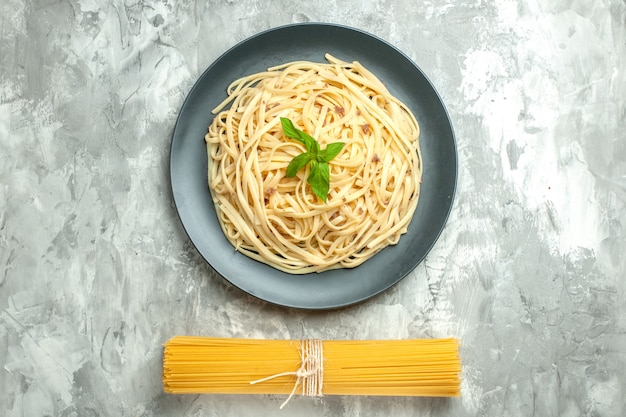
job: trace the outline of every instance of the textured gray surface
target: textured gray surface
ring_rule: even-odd
[[[390,1],[228,1],[184,2],[3,0],[0,8],[0,408],[7,416],[272,416],[284,398],[261,396],[171,396],[161,393],[161,344],[175,334],[276,338],[394,338],[455,336],[463,340],[463,396],[459,399],[332,397],[316,400],[297,398],[281,411],[282,415],[367,416],[515,416],[622,416],[626,411],[626,82],[626,3],[621,0],[586,1],[490,0],[432,2]],[[333,22],[364,29],[398,46],[428,74],[447,105],[456,130],[460,163],[458,193],[448,226],[427,260],[397,286],[368,302],[336,312],[310,312],[286,310],[255,300],[221,281],[198,256],[179,223],[169,189],[168,158],[171,134],[181,102],[199,74],[228,47],[261,30],[303,20]]]

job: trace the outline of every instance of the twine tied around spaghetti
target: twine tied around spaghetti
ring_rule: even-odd
[[[301,341],[300,353],[301,359],[301,367],[296,371],[289,371],[276,374],[250,382],[250,384],[255,384],[259,383],[282,376],[293,375],[297,377],[292,390],[290,394],[280,407],[281,410],[291,399],[295,394],[300,385],[302,388],[302,395],[320,397],[322,396],[323,374],[323,345],[321,340],[315,339],[307,339]]]

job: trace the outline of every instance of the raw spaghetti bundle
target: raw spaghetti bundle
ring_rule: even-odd
[[[165,346],[163,368],[163,384],[166,392],[177,394],[203,393],[224,394],[290,394],[283,406],[295,394],[310,396],[335,395],[413,396],[447,397],[460,395],[460,376],[461,366],[458,350],[459,344],[456,339],[368,340],[272,340],[193,337],[180,336],[170,339]]]
[[[208,181],[221,228],[229,241],[241,253],[287,273],[302,274],[332,269],[356,267],[387,246],[396,244],[407,229],[418,204],[422,171],[418,122],[408,107],[391,94],[377,77],[357,62],[344,62],[326,54],[327,64],[298,60],[238,79],[228,87],[228,98],[212,111],[216,115],[205,136],[208,156]],[[323,148],[333,142],[345,143],[344,149],[328,164],[330,189],[325,203],[310,191],[307,180],[310,167],[303,169],[293,178],[285,175],[289,162],[305,150],[303,145],[286,137],[281,127],[280,117],[289,118],[296,127],[315,138]]]

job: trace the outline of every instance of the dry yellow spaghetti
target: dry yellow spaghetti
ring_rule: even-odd
[[[418,122],[407,106],[390,94],[382,82],[358,62],[347,63],[326,54],[327,64],[300,61],[285,64],[237,80],[228,87],[228,98],[212,111],[216,115],[205,137],[209,159],[208,181],[222,230],[235,248],[244,254],[288,273],[300,274],[337,268],[349,268],[357,266],[387,246],[396,244],[407,229],[418,202],[422,171]],[[308,167],[289,179],[284,174],[290,161],[305,150],[303,145],[286,137],[281,129],[280,116],[290,119],[296,127],[317,139],[321,146],[340,141],[345,143],[344,150],[330,162],[330,188],[326,203],[310,191],[306,180]]]
[[[460,375],[461,369],[458,340],[452,338],[438,339],[384,340],[321,340],[308,341],[240,339],[178,336],[166,342],[163,363],[163,383],[166,392],[177,394],[193,393],[250,394],[297,394],[313,396],[334,395],[418,396],[444,397],[460,395]]]

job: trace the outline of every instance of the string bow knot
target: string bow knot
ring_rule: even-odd
[[[322,397],[323,373],[323,348],[321,340],[313,339],[306,339],[301,342],[300,354],[301,358],[301,365],[298,370],[279,373],[250,382],[250,384],[255,384],[283,376],[292,375],[296,376],[296,381],[290,395],[280,407],[281,409],[288,403],[300,385],[302,388],[302,395]]]

